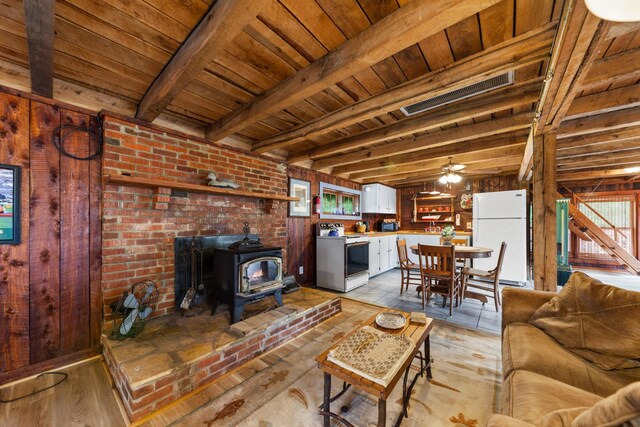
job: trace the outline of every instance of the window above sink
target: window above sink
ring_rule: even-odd
[[[321,219],[336,219],[359,220],[362,218],[361,213],[361,191],[327,183],[320,182],[321,209],[320,216]]]

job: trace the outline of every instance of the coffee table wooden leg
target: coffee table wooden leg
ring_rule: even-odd
[[[424,348],[425,360],[427,371],[427,378],[428,380],[432,379],[431,365],[430,348],[430,338],[431,337],[427,336],[424,342]]]
[[[378,404],[378,427],[385,427],[386,423],[386,400],[380,398]]]
[[[324,427],[330,427],[330,417],[328,414],[330,411],[330,405],[331,383],[331,374],[327,373],[324,373],[324,390],[323,409],[325,413],[324,417]]]

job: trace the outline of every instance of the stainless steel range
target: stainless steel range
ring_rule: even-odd
[[[369,238],[364,235],[344,235],[344,223],[318,223],[316,261],[317,275],[316,273],[317,286],[342,292],[347,292],[367,283],[369,276]]]

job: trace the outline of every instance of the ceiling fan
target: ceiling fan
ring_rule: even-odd
[[[455,163],[452,162],[452,157],[449,157],[449,162],[441,166],[442,174],[438,181],[443,184],[447,185],[459,183],[462,179],[461,173],[482,174],[497,174],[501,172],[501,169],[497,168],[491,169],[476,169],[469,171],[462,172],[462,170],[466,168],[466,165]]]
[[[459,183],[462,179],[461,175],[455,173],[460,171],[466,167],[465,165],[453,163],[452,161],[452,157],[449,157],[449,162],[441,166],[443,174],[438,180],[440,183],[444,184]]]

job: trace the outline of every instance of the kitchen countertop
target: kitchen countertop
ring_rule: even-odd
[[[377,236],[405,234],[428,235],[440,235],[440,232],[428,232],[421,230],[400,230],[393,232],[380,232],[376,231],[363,233],[358,233],[350,231],[349,232],[345,231],[345,235],[363,234],[369,236],[374,236],[379,235]],[[471,236],[473,232],[463,231],[456,231],[456,236]]]

